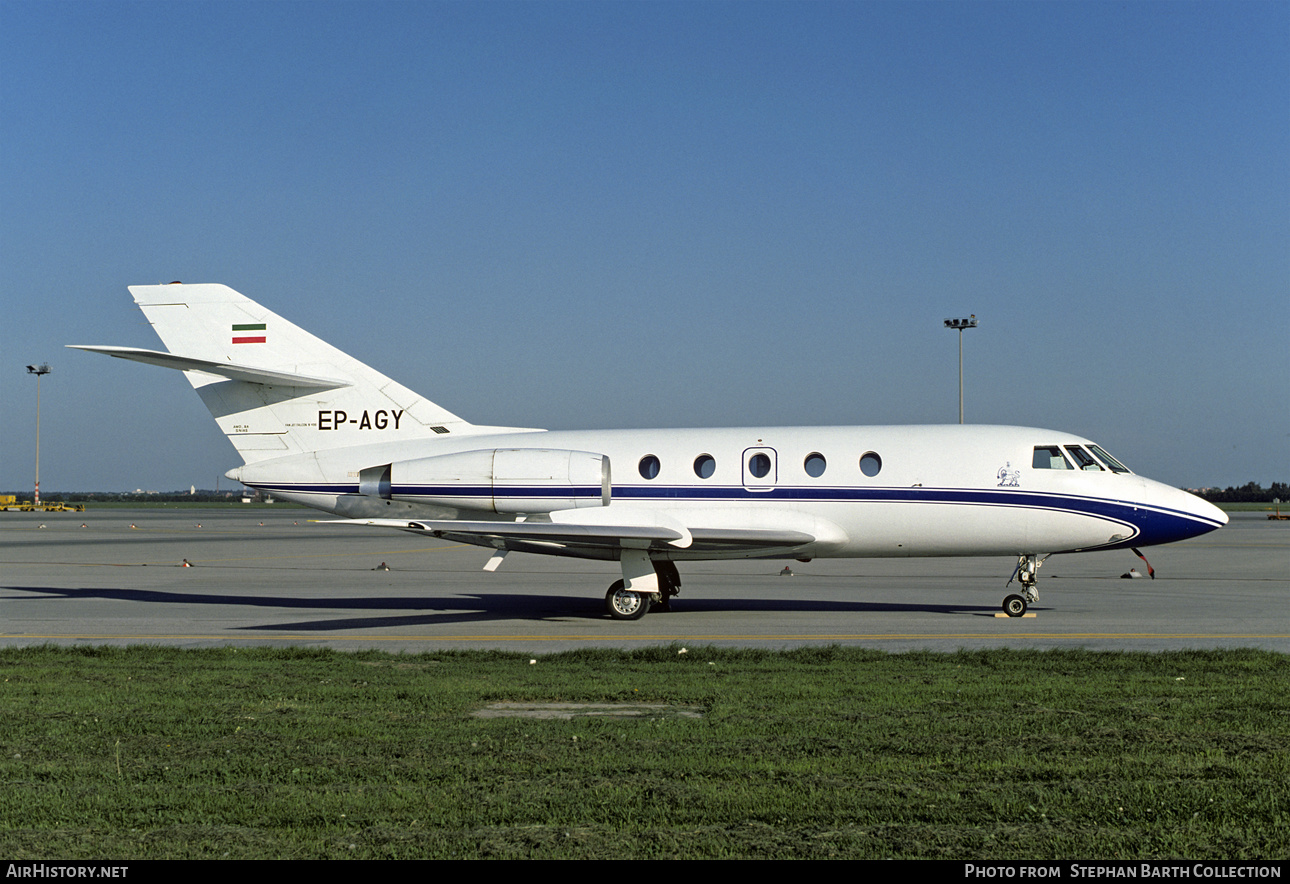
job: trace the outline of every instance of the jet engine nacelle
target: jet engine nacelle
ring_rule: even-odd
[[[581,507],[609,506],[611,495],[609,457],[591,452],[554,449],[513,448],[470,451],[397,462],[360,471],[360,493],[380,498],[500,513],[544,513]]]

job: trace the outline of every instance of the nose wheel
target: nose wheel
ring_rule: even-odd
[[[1017,594],[1010,594],[1004,598],[1002,605],[1003,611],[1010,617],[1020,617],[1025,614],[1028,606],[1028,602],[1024,596]]]
[[[1047,557],[1041,558],[1035,554],[1024,554],[1019,556],[1017,565],[1008,582],[1009,586],[1015,578],[1022,586],[1021,594],[1008,594],[1002,602],[1002,610],[1010,617],[1022,617],[1026,612],[1029,604],[1038,600],[1037,579],[1037,571]]]

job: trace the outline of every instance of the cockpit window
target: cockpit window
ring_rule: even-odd
[[[1130,473],[1131,471],[1117,460],[1112,457],[1099,446],[1093,444],[1089,444],[1089,449],[1109,468],[1114,472],[1119,473]]]
[[[1077,445],[1066,445],[1065,448],[1075,462],[1078,469],[1088,471],[1102,471],[1102,468],[1092,456],[1087,453],[1084,449]]]
[[[1032,469],[1045,469],[1068,470],[1073,468],[1062,454],[1060,446],[1036,446],[1033,454]]]

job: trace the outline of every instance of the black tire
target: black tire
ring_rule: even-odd
[[[1022,617],[1026,612],[1028,605],[1026,600],[1023,596],[1015,594],[1010,594],[1004,600],[1002,606],[1003,611],[1010,617]]]
[[[611,585],[606,595],[606,608],[611,617],[618,620],[639,620],[649,611],[652,600],[651,594],[626,590],[624,580],[619,580]]]

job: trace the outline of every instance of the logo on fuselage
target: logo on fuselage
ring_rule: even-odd
[[[1012,469],[1010,462],[1006,462],[1005,466],[998,470],[997,475],[999,482],[997,487],[1020,487],[1020,471]]]

